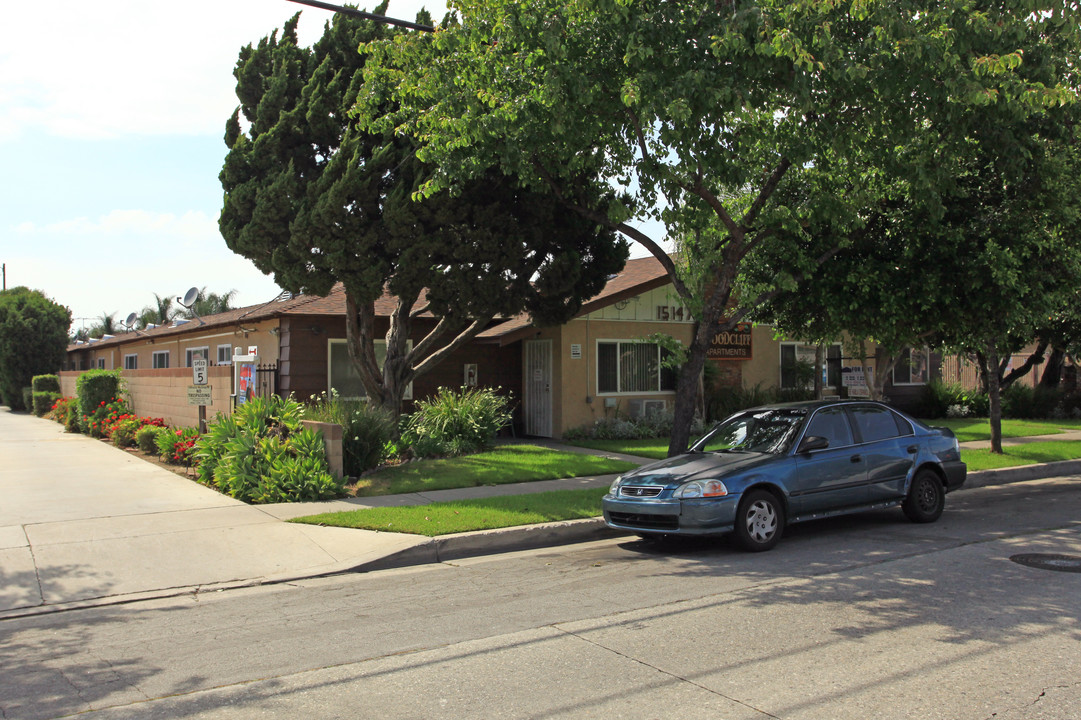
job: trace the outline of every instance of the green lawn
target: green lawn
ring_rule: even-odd
[[[649,438],[637,440],[616,440],[584,439],[569,441],[565,441],[566,444],[609,452],[621,453],[656,459],[664,459],[667,455],[669,443],[669,438]]]
[[[299,523],[435,536],[463,532],[594,517],[601,515],[600,502],[608,488],[560,491],[449,502],[440,502],[417,506],[365,509],[308,516],[291,520]]]
[[[507,445],[498,447],[490,451],[461,457],[425,460],[388,468],[360,478],[357,483],[355,495],[359,497],[420,492],[436,490],[620,473],[637,467],[632,463],[589,455],[548,449],[530,445]]]
[[[1067,430],[1081,430],[1081,420],[1035,420],[1003,419],[1002,424],[1002,436],[1005,438],[1059,434]],[[951,428],[960,442],[990,439],[989,419],[957,418],[948,419],[923,420],[924,423],[933,426],[946,427]]]
[[[1004,455],[995,455],[988,450],[962,449],[962,458],[968,466],[969,473],[974,471],[1075,459],[1081,458],[1081,441],[1057,441],[1049,440],[1010,446],[1004,446]]]

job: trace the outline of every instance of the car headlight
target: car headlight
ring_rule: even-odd
[[[623,479],[622,476],[618,476],[611,485],[609,489],[609,494],[614,495],[618,495],[618,487],[620,483]]]
[[[693,481],[682,486],[674,493],[674,497],[682,499],[687,499],[724,496],[728,494],[725,486],[720,480],[705,480],[703,481]]]

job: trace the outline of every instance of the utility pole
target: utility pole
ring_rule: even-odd
[[[6,292],[6,262],[5,264],[0,265],[0,269],[2,269],[3,282],[2,286],[2,290]]]

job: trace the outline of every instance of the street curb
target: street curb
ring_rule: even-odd
[[[629,535],[629,533],[612,529],[606,526],[602,517],[590,518],[462,533],[431,538],[428,542],[396,552],[390,555],[354,566],[349,571],[370,571],[444,562],[472,557],[594,541]]]
[[[1081,460],[1068,460],[1062,461],[979,471],[968,474],[961,490],[965,490],[1003,484],[1055,477],[1062,477],[1081,474]]]

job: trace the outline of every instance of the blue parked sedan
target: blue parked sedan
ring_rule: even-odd
[[[794,403],[748,409],[721,422],[684,454],[639,468],[616,479],[602,503],[606,524],[653,540],[672,535],[715,535],[732,533],[740,545],[751,552],[769,550],[778,542],[787,524],[854,512],[898,506],[912,522],[932,523],[942,515],[946,493],[961,487],[967,474],[955,435],[948,429],[931,427],[879,402],[843,400]]]

